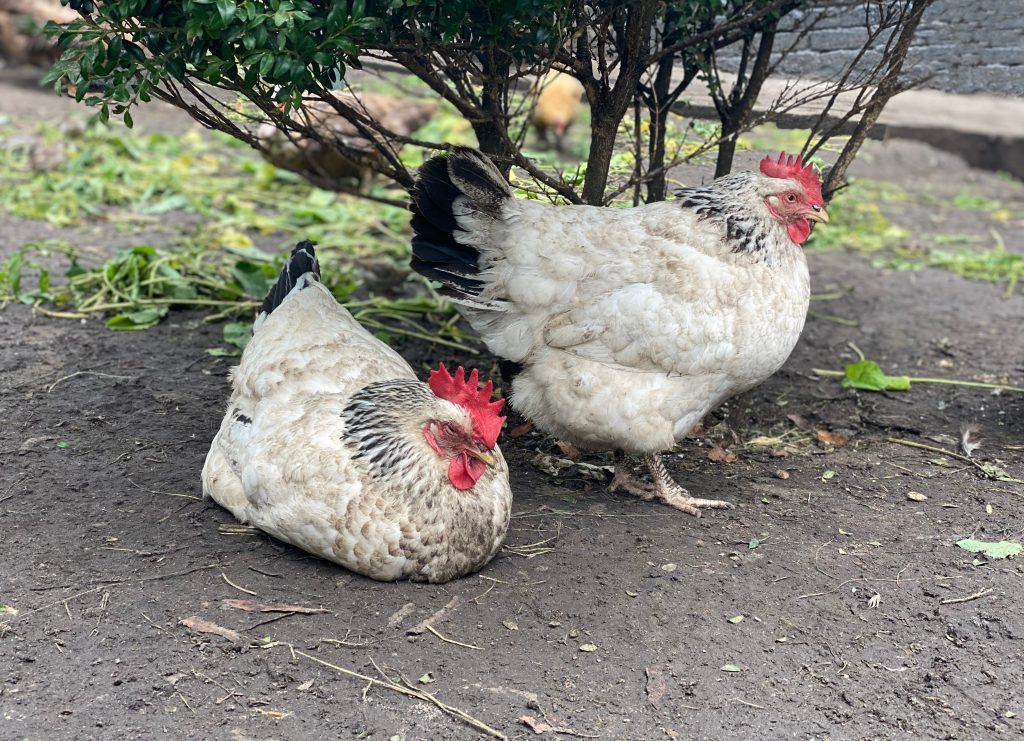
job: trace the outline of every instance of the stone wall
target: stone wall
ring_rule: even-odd
[[[1024,0],[938,0],[926,11],[904,68],[904,73],[917,78],[929,77],[922,86],[954,93],[987,93],[1024,96]],[[775,44],[776,51],[794,47],[780,67],[778,72],[785,75],[826,78],[839,73],[860,49],[866,36],[863,8],[825,15],[808,35],[800,40],[792,31],[780,33]],[[869,64],[877,61],[881,50],[873,50],[864,60]],[[792,19],[799,26],[806,16],[793,14]]]

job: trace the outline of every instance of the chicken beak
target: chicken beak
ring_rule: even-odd
[[[470,449],[466,449],[465,453],[479,460],[489,466],[493,465],[495,462],[494,456],[484,451]]]
[[[812,211],[806,214],[806,220],[826,224],[829,224],[829,217],[827,211],[821,206],[814,206]]]

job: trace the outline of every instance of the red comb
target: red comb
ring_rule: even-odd
[[[454,378],[441,362],[439,369],[431,372],[428,383],[429,387],[435,395],[464,407],[469,411],[473,424],[474,432],[484,443],[488,451],[495,446],[501,428],[506,418],[499,415],[505,400],[490,401],[494,382],[489,381],[478,389],[479,375],[476,369],[472,370],[467,381],[463,366],[458,367]]]
[[[823,200],[820,180],[811,163],[804,165],[799,156],[787,156],[785,152],[780,152],[778,160],[773,160],[770,156],[766,156],[760,163],[760,172],[768,177],[794,179],[800,182],[812,204],[821,204]]]

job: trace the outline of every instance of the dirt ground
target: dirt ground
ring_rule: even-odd
[[[199,472],[227,398],[230,360],[205,354],[220,342],[220,328],[182,311],[148,332],[112,333],[99,321],[59,321],[10,304],[0,315],[0,602],[19,612],[0,616],[0,736],[6,738],[469,739],[484,733],[435,705],[351,674],[408,685],[512,738],[533,738],[527,715],[546,739],[938,738],[977,739],[1018,736],[1024,723],[1022,561],[988,561],[955,547],[962,538],[1022,540],[1024,486],[982,478],[971,463],[888,441],[897,438],[954,451],[962,424],[978,424],[985,438],[976,455],[1024,478],[1024,396],[921,383],[902,395],[849,391],[810,372],[853,361],[852,341],[891,373],[1024,383],[1024,298],[935,268],[912,273],[878,270],[863,255],[810,253],[813,290],[842,294],[815,309],[792,359],[775,377],[721,410],[712,440],[728,427],[739,441],[786,433],[796,442],[821,430],[850,438],[844,446],[803,441],[789,457],[773,458],[770,448],[735,445],[735,462],[709,461],[705,440],[687,440],[666,461],[677,479],[698,496],[728,499],[738,507],[695,519],[665,507],[607,494],[604,485],[573,472],[547,475],[530,462],[553,443],[536,434],[503,440],[515,494],[513,522],[504,550],[479,574],[443,586],[374,583],[259,534],[233,534],[231,515],[200,498]],[[1024,198],[1021,186],[911,142],[870,143],[857,168],[911,190],[954,196],[963,182],[1021,214]],[[0,80],[0,109],[14,116],[62,116],[68,104]],[[955,231],[988,234],[988,221],[912,204],[891,218],[912,229],[956,218]],[[0,260],[28,239],[78,233],[3,215]],[[248,613],[224,606],[228,598],[326,608],[319,614]],[[238,641],[190,631],[179,622],[194,615],[240,633]],[[396,343],[415,367],[441,359],[438,348]],[[1022,246],[1022,224],[997,224],[1008,246]],[[454,601],[432,624],[442,636],[407,631]],[[163,113],[135,120],[181,127],[181,120]],[[110,247],[136,243],[138,235],[117,234]],[[808,423],[802,434],[788,414]]]

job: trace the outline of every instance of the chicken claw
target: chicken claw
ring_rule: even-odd
[[[633,474],[628,465],[625,454],[620,451],[615,452],[615,465],[613,478],[609,485],[609,492],[614,493],[620,490],[646,501],[654,500],[658,496],[653,483],[642,481]]]
[[[696,517],[702,516],[700,508],[719,509],[734,509],[735,505],[725,501],[690,497],[688,491],[675,482],[666,470],[659,454],[649,454],[643,457],[654,480],[653,489],[653,496],[647,498],[656,498],[668,505],[681,511]]]

